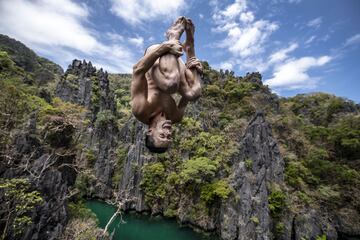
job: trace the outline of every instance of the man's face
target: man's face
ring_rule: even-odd
[[[164,148],[168,147],[171,142],[171,136],[172,124],[171,120],[162,120],[158,121],[155,128],[151,128],[149,135],[151,135],[154,141],[154,145],[157,147],[164,147]]]

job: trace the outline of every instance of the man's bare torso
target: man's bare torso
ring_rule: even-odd
[[[174,122],[177,120],[172,117],[175,116],[174,112],[177,108],[177,104],[172,95],[161,90],[157,86],[154,80],[156,76],[153,72],[155,68],[160,64],[158,59],[153,66],[149,70],[146,74],[146,78],[148,86],[148,96],[147,101],[148,99],[149,104],[154,110],[150,117],[151,118],[158,114],[158,113],[162,112],[166,115],[167,119],[168,119]],[[185,66],[182,60],[178,58],[179,69],[181,77],[184,77]]]

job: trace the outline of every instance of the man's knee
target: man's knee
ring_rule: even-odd
[[[197,88],[199,89],[193,89],[189,91],[185,92],[184,97],[189,101],[194,101],[198,99],[201,95],[202,91],[201,93],[201,88]]]

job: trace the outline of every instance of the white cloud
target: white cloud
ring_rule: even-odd
[[[221,46],[227,47],[230,52],[235,56],[246,57],[251,55],[255,55],[262,52],[263,48],[263,43],[266,41],[270,34],[278,28],[278,26],[265,20],[260,20],[249,25],[241,27],[235,27],[229,30],[228,33],[227,38],[222,42]]]
[[[252,22],[254,19],[255,18],[252,12],[250,11],[246,12],[241,13],[240,18],[241,21],[245,23]]]
[[[318,58],[310,57],[304,57],[297,59],[293,59],[277,66],[273,74],[273,78],[265,80],[264,83],[277,90],[286,89],[314,88],[315,88],[319,78],[309,76],[308,71],[312,68],[320,67],[326,64],[333,59],[329,56],[324,55]]]
[[[308,56],[294,58],[292,56],[294,51],[300,47],[298,43],[292,42],[280,49],[270,52],[270,46],[276,46],[275,41],[269,42],[271,36],[279,27],[278,23],[265,19],[256,19],[254,12],[247,5],[245,0],[236,0],[228,6],[221,8],[219,3],[213,4],[213,14],[212,18],[215,25],[211,31],[221,34],[225,34],[224,38],[215,46],[228,50],[231,54],[229,58],[216,65],[220,68],[240,69],[242,71],[258,71],[263,72],[271,70],[273,74],[273,77],[264,82],[278,92],[284,89],[315,88],[321,78],[310,75],[312,69],[320,68],[329,62],[334,58],[326,55],[318,57]],[[309,27],[319,28],[322,23],[322,18],[320,17],[307,22]],[[305,41],[305,44],[309,44],[319,38],[312,36]],[[289,0],[289,3],[299,4],[302,0]]]
[[[297,4],[301,2],[301,0],[289,0],[289,3],[293,3]]]
[[[226,32],[234,28],[239,26],[238,23],[234,22],[229,22],[222,25],[219,25],[215,28],[210,29],[214,32],[218,32],[218,33],[222,32]]]
[[[33,1],[15,0],[13,1],[1,1],[0,4],[0,30],[4,33],[10,34],[20,39],[24,39],[28,42],[44,44],[51,43],[52,45],[72,47],[84,51],[91,51],[95,49],[97,42],[93,34],[82,25],[82,21],[88,16],[88,11],[81,6],[74,3],[69,0],[49,1]]]
[[[288,58],[288,53],[289,53],[293,51],[298,48],[298,44],[296,43],[292,43],[289,47],[281,49],[275,52],[269,56],[269,61],[270,63],[274,63],[282,61]]]
[[[89,60],[95,60],[118,71],[131,71],[132,54],[123,44],[105,44],[101,42],[96,31],[86,26],[88,22],[89,12],[88,8],[83,4],[76,3],[70,0],[36,0],[32,1],[20,0],[15,0],[11,1],[0,1],[0,32],[21,41],[39,53],[47,56],[64,66],[68,65],[73,58],[85,58]],[[120,35],[112,34],[105,35],[110,39],[120,38]]]
[[[144,41],[145,40],[141,37],[135,37],[133,38],[129,38],[129,42],[134,45],[138,47],[143,47]]]
[[[230,61],[227,61],[220,63],[219,68],[225,70],[232,70],[233,68],[233,63]]]
[[[247,8],[245,0],[236,0],[234,3],[226,7],[226,9],[220,12],[220,14],[227,18],[232,19],[236,17]]]
[[[167,18],[171,19],[175,18],[179,15],[181,11],[185,9],[186,5],[186,0],[173,0],[169,1],[157,0],[131,0],[133,1],[125,0],[111,0],[111,11],[117,16],[121,18],[125,21],[132,25],[140,24],[146,21],[151,20]]]
[[[200,13],[199,16],[200,19],[203,19],[204,17],[204,15]]]
[[[360,43],[360,34],[356,34],[350,37],[346,40],[344,45],[347,46],[355,44]]]
[[[322,23],[322,17],[318,17],[318,18],[313,19],[308,22],[307,25],[308,27],[312,27],[316,28],[320,27],[320,26]]]
[[[118,41],[124,41],[124,37],[122,35],[115,33],[111,32],[107,32],[106,35],[110,40],[115,42]]]
[[[237,63],[239,64],[240,68],[240,70],[248,72],[253,71],[257,71],[262,73],[262,72],[266,71],[269,67],[269,63],[265,61],[264,61],[262,57],[250,57],[240,60],[238,60]]]
[[[235,2],[225,7],[224,10],[215,9],[213,17],[216,27],[212,31],[219,32],[226,32],[227,36],[217,45],[220,47],[225,48],[235,57],[239,57],[243,59],[256,55],[262,52],[264,43],[273,32],[278,29],[278,25],[269,21],[260,19],[256,21],[253,12],[247,10],[247,4],[245,0],[236,0]]]
[[[311,43],[315,40],[316,36],[312,35],[314,36],[309,37],[305,42],[306,46],[307,45]]]

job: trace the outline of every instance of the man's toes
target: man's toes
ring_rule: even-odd
[[[185,25],[186,19],[185,17],[181,16],[182,17],[177,18],[175,22],[174,21],[173,26]]]
[[[189,18],[187,18],[186,21],[186,25],[187,29],[194,29],[194,25],[191,19]]]

